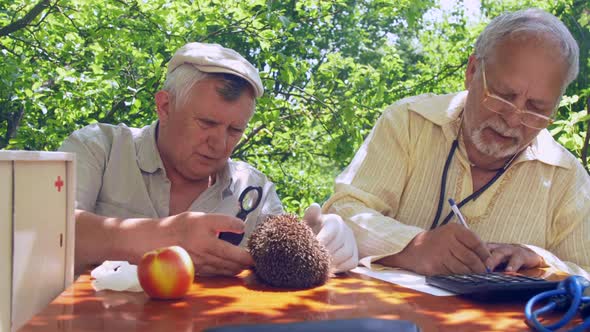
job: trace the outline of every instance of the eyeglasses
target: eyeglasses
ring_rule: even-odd
[[[506,115],[513,112],[518,115],[521,123],[525,126],[535,129],[543,129],[553,122],[553,118],[532,111],[519,109],[517,106],[497,95],[490,93],[487,86],[487,82],[485,72],[485,64],[482,59],[482,70],[484,93],[484,97],[482,104],[485,108],[495,113],[502,115]],[[547,111],[544,113],[551,113],[553,112]]]

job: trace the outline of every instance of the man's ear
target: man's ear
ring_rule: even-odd
[[[465,74],[465,79],[464,83],[466,89],[469,89],[469,87],[473,79],[474,79],[477,68],[477,65],[478,61],[474,53],[469,57],[467,67]]]
[[[161,124],[166,124],[169,114],[173,111],[173,102],[172,97],[169,91],[161,90],[155,94],[155,101],[157,110],[158,118]]]

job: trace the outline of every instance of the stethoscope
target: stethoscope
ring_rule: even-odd
[[[538,331],[549,332],[559,329],[569,323],[575,316],[577,312],[586,310],[590,303],[590,296],[585,296],[584,291],[590,284],[588,280],[580,276],[571,276],[557,284],[557,289],[544,292],[536,295],[529,300],[525,307],[525,315],[527,324],[531,327]],[[556,322],[544,326],[538,319],[539,316],[557,310],[565,310],[565,314]],[[590,318],[584,320],[582,324],[568,331],[573,332],[578,332],[590,328]],[[534,307],[541,303],[547,303],[538,309],[533,310]]]
[[[451,162],[459,144],[458,139],[455,139],[452,144],[451,148],[446,159],[441,180],[441,184],[438,203],[437,211],[431,226],[431,230],[437,227],[442,211],[444,199],[445,197],[446,183]],[[472,200],[474,200],[478,197],[494,183],[495,183],[506,170],[514,158],[511,158],[502,168],[498,169],[493,178],[491,179],[483,186],[458,203],[456,207],[460,208]],[[450,211],[440,225],[446,225],[454,215],[453,211]]]
[[[243,190],[238,199],[240,210],[235,216],[245,222],[248,214],[256,209],[259,205],[262,199],[262,193],[263,195],[262,187],[258,186],[249,186]],[[239,245],[242,240],[244,236],[244,233],[239,234],[230,232],[222,232],[219,234],[219,238],[228,242],[235,245]]]

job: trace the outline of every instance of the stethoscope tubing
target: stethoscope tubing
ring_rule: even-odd
[[[590,282],[579,276],[571,276],[560,282],[557,289],[544,292],[533,296],[527,303],[525,307],[525,315],[527,322],[538,331],[545,332],[551,332],[561,328],[569,323],[575,316],[581,304],[590,302],[590,297],[583,295],[584,289],[590,285]],[[557,309],[557,302],[551,299],[558,296],[567,296],[571,301],[567,310],[560,320],[552,324],[544,325],[538,320],[538,316],[548,313]],[[569,331],[574,332],[583,331],[590,326],[590,319],[586,319],[582,324]],[[534,306],[547,301],[547,304],[533,311]]]
[[[443,170],[443,173],[441,177],[441,184],[436,214],[431,225],[430,231],[438,226],[442,210],[445,194],[446,182],[448,177],[448,173],[453,157],[458,146],[458,139],[455,139],[447,156]],[[458,203],[456,207],[460,208],[462,207],[472,200],[474,200],[498,180],[501,176],[506,171],[508,164],[498,170],[492,179],[491,179],[483,186]],[[451,210],[444,219],[441,225],[444,225],[448,223],[454,214]]]

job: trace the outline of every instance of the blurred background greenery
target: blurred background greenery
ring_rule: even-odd
[[[218,43],[238,51],[258,67],[267,92],[258,102],[257,111],[243,139],[234,152],[233,158],[247,161],[265,173],[276,183],[279,194],[289,212],[299,213],[312,202],[324,202],[332,191],[333,179],[348,163],[384,108],[400,98],[422,93],[447,93],[463,89],[463,74],[476,37],[488,21],[503,11],[529,7],[540,7],[553,13],[564,21],[581,46],[580,76],[568,89],[559,110],[558,119],[549,129],[559,142],[587,165],[589,76],[590,72],[590,3],[586,0],[529,1],[329,0],[248,0],[244,1],[158,0],[42,0],[37,2],[0,0],[0,149],[55,150],[72,131],[94,122],[121,123],[137,127],[147,125],[156,119],[153,95],[161,87],[169,58],[179,46],[192,41]]]

